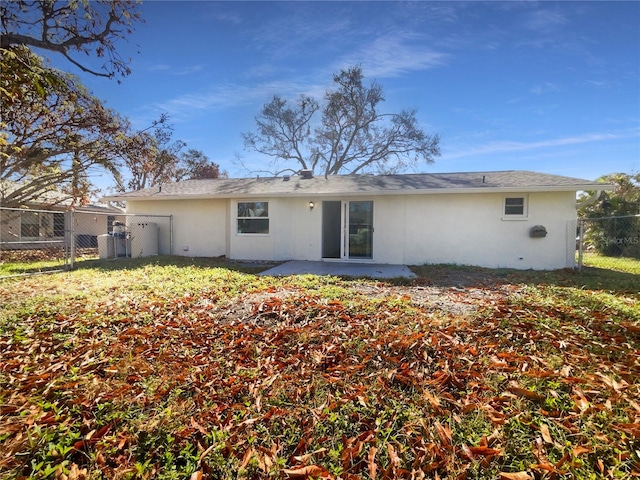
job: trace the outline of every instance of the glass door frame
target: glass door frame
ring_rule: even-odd
[[[373,201],[367,200],[355,200],[347,202],[348,206],[346,209],[347,219],[346,223],[347,227],[345,234],[348,238],[346,245],[345,256],[351,260],[373,260]]]
[[[322,259],[328,261],[338,261],[342,260],[365,261],[373,260],[374,212],[374,200],[347,200],[337,201],[325,200],[323,204],[323,211],[329,208],[328,204],[333,203],[333,208],[337,207],[336,203],[340,203],[340,219],[336,215],[332,217],[325,217],[323,213],[322,226]],[[333,243],[337,247],[339,231],[340,255],[325,256],[325,245]],[[356,212],[351,209],[358,204],[365,204],[369,207],[360,212]],[[361,250],[363,254],[355,254],[356,250]],[[332,234],[332,238],[324,237]],[[336,226],[338,219],[340,224]]]

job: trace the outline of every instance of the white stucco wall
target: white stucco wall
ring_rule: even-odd
[[[567,267],[567,221],[576,218],[575,195],[571,192],[527,194],[528,216],[522,219],[503,219],[504,194],[458,195],[454,194],[398,197],[377,202],[376,228],[374,244],[374,255],[377,261],[388,263],[420,264],[425,263],[449,263],[475,265],[494,268],[553,269]],[[543,225],[549,234],[543,238],[530,238],[529,231],[535,225]]]
[[[309,210],[309,199],[294,197],[283,198],[241,199],[230,201],[229,208],[230,258],[246,260],[274,260],[278,261],[295,259],[300,260],[320,260],[321,250],[321,211],[317,204],[313,210]],[[269,220],[270,226],[268,235],[238,234],[236,220],[237,205],[238,201],[269,201]]]
[[[155,215],[172,215],[173,231],[173,255],[199,257],[214,257],[228,255],[228,239],[227,230],[228,200],[206,200],[165,200],[161,201],[133,200],[127,201],[127,213]],[[159,234],[159,254],[169,254],[167,222],[158,222]],[[148,221],[155,221],[152,217]]]
[[[94,235],[96,236],[108,233],[108,219],[110,216],[114,217],[114,220],[124,222],[126,217],[116,215],[115,212],[111,214],[96,213],[77,211],[74,214],[75,225],[74,226],[74,232],[78,235]]]
[[[550,192],[546,193],[512,194],[508,196],[527,196],[527,218],[506,221],[503,217],[504,195],[498,193],[409,195],[358,197],[314,198],[291,197],[275,198],[247,198],[213,200],[129,201],[127,207],[129,213],[173,215],[173,253],[177,255],[214,257],[222,255],[239,260],[322,260],[322,200],[372,200],[374,204],[373,262],[399,264],[447,263],[484,266],[493,268],[552,269],[567,267],[567,221],[576,219],[575,192]],[[237,234],[237,201],[269,201],[269,234]],[[535,225],[544,225],[548,233],[545,238],[530,238],[529,231]],[[309,200],[314,200],[314,210],[309,209]]]

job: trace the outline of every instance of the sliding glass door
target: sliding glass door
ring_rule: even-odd
[[[373,259],[373,201],[323,201],[322,258],[333,259]]]
[[[372,242],[373,238],[373,201],[351,201],[348,207],[348,229],[349,233],[348,244],[348,258],[359,259],[371,259],[373,256]]]

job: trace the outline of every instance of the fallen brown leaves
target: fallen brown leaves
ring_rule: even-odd
[[[379,478],[500,478],[514,480],[557,478],[588,467],[604,476],[616,471],[639,476],[638,331],[635,322],[617,322],[597,311],[578,315],[570,309],[537,307],[535,311],[514,304],[508,297],[521,293],[516,288],[440,289],[438,298],[408,287],[399,290],[369,283],[349,299],[325,298],[301,288],[269,288],[224,304],[213,290],[171,299],[132,299],[129,304],[105,303],[100,308],[41,308],[19,319],[12,334],[0,337],[2,404],[0,408],[0,470],[18,476],[45,475],[33,468],[37,464],[51,465],[71,479],[96,471],[107,478],[135,475],[157,478],[171,463],[193,478]],[[438,308],[438,303],[466,307],[460,310]],[[554,328],[540,318],[558,320]]]

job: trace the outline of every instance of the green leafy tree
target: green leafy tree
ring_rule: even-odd
[[[13,0],[0,3],[0,95],[2,111],[0,122],[0,193],[2,205],[16,206],[36,201],[52,203],[70,199],[76,204],[86,201],[92,189],[90,177],[108,172],[119,183],[118,165],[114,159],[126,155],[132,144],[125,140],[131,131],[129,123],[92,96],[75,77],[50,67],[34,50],[62,56],[82,71],[98,76],[110,78],[129,75],[128,60],[123,59],[116,49],[116,42],[130,34],[135,23],[141,21],[138,0]],[[141,149],[144,145],[133,145]]]
[[[17,206],[36,201],[58,201],[71,199],[76,203],[83,203],[89,197],[91,187],[90,174],[108,173],[119,179],[118,167],[113,158],[120,154],[123,144],[122,140],[130,129],[128,122],[89,93],[72,75],[45,67],[42,59],[24,46],[2,50],[0,85],[0,98],[2,109],[0,140],[0,197],[2,206]],[[57,192],[56,197],[46,197],[47,192]]]
[[[600,182],[614,185],[614,190],[610,192],[603,192],[597,201],[582,208],[579,213],[582,218],[589,219],[587,235],[588,242],[600,253],[611,256],[624,256],[640,258],[640,217],[633,217],[640,214],[640,173],[634,174],[614,173],[597,178]],[[594,194],[596,192],[587,192],[584,197]]]
[[[84,72],[103,77],[125,76],[130,73],[129,61],[122,58],[116,49],[115,42],[126,37],[132,32],[134,24],[142,21],[139,9],[140,2],[133,0],[12,0],[0,2],[0,48],[6,49],[20,45],[43,50],[62,55],[70,62]],[[86,62],[93,57],[102,61],[101,67],[97,69]]]
[[[186,144],[179,140],[173,142],[165,114],[147,129],[134,133],[129,123],[90,94],[74,76],[51,68],[32,49],[60,54],[84,72],[103,77],[127,76],[130,72],[127,62],[116,51],[115,42],[131,33],[134,23],[141,21],[137,0],[76,0],[60,1],[40,0],[0,2],[1,25],[0,90],[3,114],[0,123],[0,191],[2,206],[20,206],[31,202],[50,203],[71,200],[75,205],[87,202],[93,191],[91,176],[110,173],[118,190],[137,189],[191,177],[214,177],[220,175],[220,167],[198,151],[183,152]],[[91,66],[91,59],[105,59],[100,69]]]
[[[294,163],[290,170],[303,169],[319,170],[325,175],[344,173],[351,174],[366,172],[390,173],[423,163],[432,163],[435,156],[440,155],[438,135],[429,135],[419,128],[415,109],[393,114],[380,112],[379,108],[384,99],[383,88],[374,81],[368,86],[363,83],[364,77],[360,67],[353,67],[341,71],[333,76],[335,89],[326,92],[322,104],[309,96],[301,95],[293,104],[276,95],[269,103],[265,104],[256,119],[257,131],[243,134],[245,147],[270,157],[275,170]],[[312,124],[318,111],[322,115],[318,124]]]

